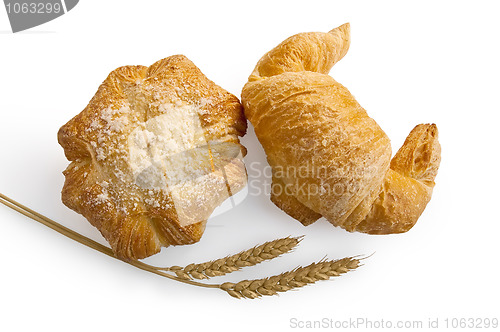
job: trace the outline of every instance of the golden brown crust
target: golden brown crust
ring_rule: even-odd
[[[370,233],[395,233],[408,230],[416,221],[429,201],[440,158],[436,125],[419,125],[412,133],[391,162],[391,148],[389,139],[375,121],[371,119],[346,88],[327,75],[332,66],[345,55],[350,44],[349,25],[345,24],[327,33],[303,33],[290,37],[262,57],[256,66],[242,92],[242,101],[246,116],[254,126],[256,134],[267,155],[268,161],[273,171],[273,187],[284,187],[277,193],[272,193],[271,200],[288,214],[308,226],[322,215],[333,224],[349,231],[360,231]]]
[[[246,173],[242,159],[246,150],[240,145],[238,137],[246,133],[246,120],[238,99],[206,78],[196,66],[184,56],[176,55],[159,61],[151,66],[125,66],[114,70],[101,85],[87,107],[59,130],[58,140],[71,163],[64,172],[66,179],[62,194],[64,204],[87,218],[102,234],[110,244],[115,254],[122,259],[140,259],[156,253],[164,246],[194,243],[200,239],[207,219],[215,207],[246,184]]]
[[[295,72],[308,71],[328,74],[333,65],[344,57],[348,50],[350,45],[350,25],[347,23],[337,28],[332,30],[328,33],[319,33],[315,32],[298,34],[288,38],[263,56],[259,61],[249,79],[249,81],[258,80],[265,77],[269,77],[288,72]]]
[[[435,124],[419,124],[410,133],[402,146],[391,161],[390,169],[386,176],[380,193],[366,216],[356,228],[357,231],[373,234],[388,234],[405,232],[412,228],[424,210],[431,198],[434,185],[434,181],[440,162],[440,145],[438,141],[438,132]]]
[[[273,177],[271,187],[271,201],[286,213],[292,217],[300,221],[303,225],[307,226],[313,223],[323,216],[322,215],[312,210],[303,204],[289,192],[286,188],[285,184],[279,179]]]

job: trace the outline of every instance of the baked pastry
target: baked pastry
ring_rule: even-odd
[[[101,232],[118,258],[127,260],[144,258],[160,251],[162,246],[189,244],[199,241],[209,216],[224,200],[244,187],[246,183],[246,172],[242,158],[246,152],[239,139],[246,131],[246,122],[239,99],[221,88],[205,77],[199,69],[183,55],[175,55],[159,61],[150,66],[127,66],[119,68],[110,73],[86,108],[58,131],[58,139],[70,164],[64,172],[65,180],[61,198],[65,205],[86,217]]]
[[[327,33],[301,33],[287,39],[262,57],[256,66],[242,92],[242,98],[245,114],[253,125],[257,136],[264,149],[273,172],[271,199],[278,207],[305,225],[311,224],[323,216],[330,222],[347,230],[376,234],[382,234],[406,232],[413,226],[430,200],[440,160],[440,148],[437,129],[434,124],[424,124],[416,126],[409,135],[404,144],[391,161],[391,151],[390,140],[384,132],[357,102],[348,90],[327,74],[335,63],[346,54],[350,43],[350,24],[345,24]]]

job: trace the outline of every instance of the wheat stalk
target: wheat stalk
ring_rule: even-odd
[[[331,277],[336,277],[351,270],[356,269],[360,264],[360,260],[352,257],[347,257],[342,259],[330,261],[323,260],[304,267],[299,267],[291,271],[286,272],[270,277],[252,280],[244,280],[237,283],[233,283],[227,282],[220,285],[220,288],[225,291],[230,295],[236,298],[247,298],[254,299],[263,296],[275,295],[279,292],[285,292],[293,289],[302,287],[320,280],[327,280]]]
[[[166,278],[200,287],[221,289],[233,297],[254,299],[263,296],[271,295],[312,284],[319,280],[324,280],[340,275],[358,267],[361,260],[352,257],[348,257],[334,261],[328,261],[324,260],[274,276],[261,279],[249,280],[244,280],[237,283],[210,284],[198,282],[190,278],[204,276],[200,278],[226,274],[240,269],[241,267],[255,265],[265,260],[272,259],[290,251],[301,242],[302,237],[289,237],[271,241],[231,256],[217,260],[198,264],[191,264],[183,268],[174,266],[167,268],[155,267],[139,261],[132,261],[124,262],[138,268]],[[65,236],[113,258],[118,259],[109,248],[57,223],[0,193],[0,203],[1,203],[34,220],[39,222]]]
[[[274,240],[227,257],[198,264],[190,264],[185,267],[175,266],[157,269],[175,273],[179,278],[186,279],[207,279],[211,277],[220,276],[239,270],[244,267],[256,265],[264,261],[272,259],[289,252],[299,244],[303,237],[288,237]]]
[[[14,200],[0,193],[0,203],[22,214],[27,217],[36,221],[73,240],[102,253],[112,258],[119,260],[114,254],[111,249],[66,227],[51,219],[38,213]],[[158,275],[167,278],[185,283],[202,287],[213,288],[219,288],[219,285],[213,284],[207,284],[201,283],[191,280],[187,280],[179,278],[175,275],[171,275],[165,272],[160,270],[157,267],[135,260],[129,261],[121,261],[138,268]]]

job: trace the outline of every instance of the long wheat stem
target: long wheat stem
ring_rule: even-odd
[[[86,246],[98,251],[115,259],[120,260],[115,257],[111,249],[97,242],[74,231],[36,212],[8,197],[0,193],[0,203],[1,203],[30,218],[37,221],[61,234]],[[131,261],[125,262],[124,262],[146,271],[171,279],[185,283],[198,286],[212,288],[219,288],[219,285],[215,284],[207,284],[177,277],[159,270],[155,267],[139,261]]]
[[[206,279],[213,276],[220,276],[238,270],[243,267],[255,265],[265,260],[270,260],[290,251],[301,241],[302,237],[288,237],[267,242],[261,245],[221,259],[197,264],[190,264],[185,267],[174,266],[165,268],[153,266],[139,261],[122,261],[128,264],[163,277],[188,284],[208,288],[218,288],[237,298],[257,298],[262,296],[273,295],[310,284],[320,280],[325,280],[349,271],[358,267],[360,261],[354,257],[349,257],[334,261],[323,260],[317,263],[313,263],[305,267],[299,267],[291,271],[267,278],[251,280],[244,280],[237,283],[226,282],[222,284],[206,284],[191,279]],[[40,214],[0,193],[0,203],[46,226],[67,237],[117,260],[111,249],[60,224],[55,221]],[[174,275],[166,272],[176,273]]]

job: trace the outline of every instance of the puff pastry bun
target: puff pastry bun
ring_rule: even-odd
[[[440,160],[440,149],[436,125],[424,124],[416,126],[392,160],[390,140],[385,133],[358,103],[347,89],[328,75],[332,66],[346,54],[350,43],[350,24],[345,24],[327,33],[318,32],[298,34],[287,39],[263,56],[256,66],[242,92],[242,101],[246,116],[254,126],[256,134],[264,149],[273,172],[271,199],[277,206],[307,226],[323,216],[334,225],[339,226],[349,231],[357,231],[374,234],[400,233],[409,230],[415,223],[430,200]]]
[[[160,251],[162,246],[189,244],[199,241],[209,216],[224,200],[244,187],[246,183],[246,172],[242,159],[246,151],[237,138],[246,133],[246,120],[238,99],[206,78],[198,68],[183,55],[175,55],[159,61],[151,66],[127,66],[119,68],[110,73],[86,108],[58,131],[58,140],[71,164],[64,172],[65,180],[62,196],[63,203],[88,219],[102,234],[118,257],[127,260],[144,258]]]

